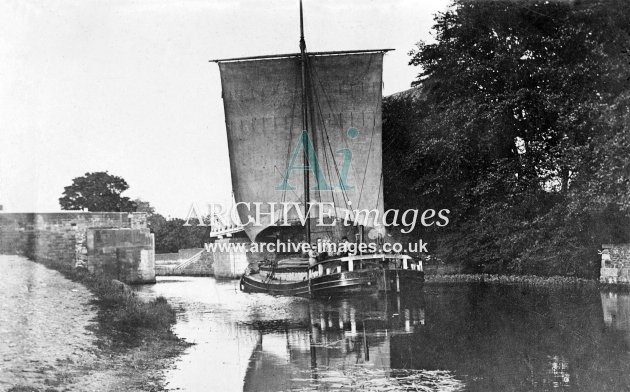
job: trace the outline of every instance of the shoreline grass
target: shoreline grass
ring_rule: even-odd
[[[463,274],[427,274],[425,277],[425,283],[430,284],[467,283],[507,284],[515,284],[537,286],[566,286],[577,287],[598,287],[599,283],[595,280],[572,277],[554,276],[546,277],[531,275],[510,275],[488,274]]]
[[[128,285],[116,280],[92,274],[83,268],[74,268],[67,265],[45,260],[29,257],[32,260],[59,272],[67,278],[83,285],[96,296],[96,302],[98,306],[98,320],[103,332],[108,332],[116,338],[121,338],[128,344],[138,337],[161,340],[176,341],[184,342],[174,334],[171,328],[176,322],[176,312],[164,297],[160,297],[147,301],[140,299],[131,289]]]
[[[630,284],[620,283],[603,283],[593,279],[589,279],[573,277],[553,276],[548,277],[531,275],[510,275],[488,274],[468,274],[461,273],[457,274],[425,274],[425,283],[430,285],[449,284],[483,283],[488,284],[508,284],[542,287],[562,287],[580,289],[595,289],[621,293],[630,293]]]

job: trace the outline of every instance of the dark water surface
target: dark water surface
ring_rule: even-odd
[[[139,289],[146,295],[164,295],[179,309],[176,334],[195,343],[167,374],[169,388],[187,391],[399,391],[625,391],[630,390],[630,295],[559,289],[535,289],[517,286],[470,284],[448,285],[426,285],[413,297],[358,298],[324,301],[240,293],[237,281],[217,281],[212,278],[164,277],[157,284]]]

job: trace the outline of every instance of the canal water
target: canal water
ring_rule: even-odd
[[[600,293],[595,290],[535,289],[518,286],[472,284],[426,285],[416,295],[324,301],[240,293],[237,281],[218,281],[212,278],[164,277],[156,285],[139,288],[143,296],[164,295],[178,310],[177,334],[194,344],[166,375],[167,387],[173,390],[192,391],[459,391],[630,391],[630,294]]]

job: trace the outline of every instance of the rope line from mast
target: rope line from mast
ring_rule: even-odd
[[[343,121],[341,118],[342,112],[334,109],[332,106],[332,101],[329,97],[328,94],[321,81],[321,78],[317,77],[317,72],[315,69],[313,72],[319,82],[319,86],[324,96],[324,98],[331,113],[335,113],[340,112],[339,127],[341,129],[343,129]],[[354,166],[351,167],[356,178],[359,178],[359,174]],[[344,144],[347,149],[350,149],[347,140],[344,139]],[[321,107],[320,110],[321,112]]]
[[[335,171],[338,178],[341,182],[341,176],[334,154],[332,150],[332,146],[327,130],[325,122],[323,118],[323,112],[321,108],[319,97],[316,91],[313,91],[314,100],[317,106],[319,116],[322,123],[323,134],[325,137],[333,162]],[[349,199],[345,189],[341,188],[341,190],[345,205],[347,210],[351,211],[348,204]],[[309,72],[309,75],[316,77],[316,71],[310,70],[313,72]],[[334,196],[334,192],[331,192]]]
[[[295,112],[297,100],[300,91],[297,87],[299,74],[297,72],[295,75],[295,82],[294,86],[297,86],[294,90],[293,99],[293,103],[291,111],[291,118],[289,130],[289,143],[287,143],[286,166],[285,175],[288,175],[289,163],[292,155],[291,151],[291,147],[293,139],[293,129],[295,117]],[[282,198],[281,197],[282,203],[286,202],[286,189],[283,189]],[[300,199],[298,195],[293,191],[298,200]],[[283,175],[283,180],[285,179]]]

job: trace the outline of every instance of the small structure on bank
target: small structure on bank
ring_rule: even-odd
[[[615,245],[611,244],[602,244],[601,258],[600,281],[602,283],[619,283],[630,284],[630,244],[619,244]]]

